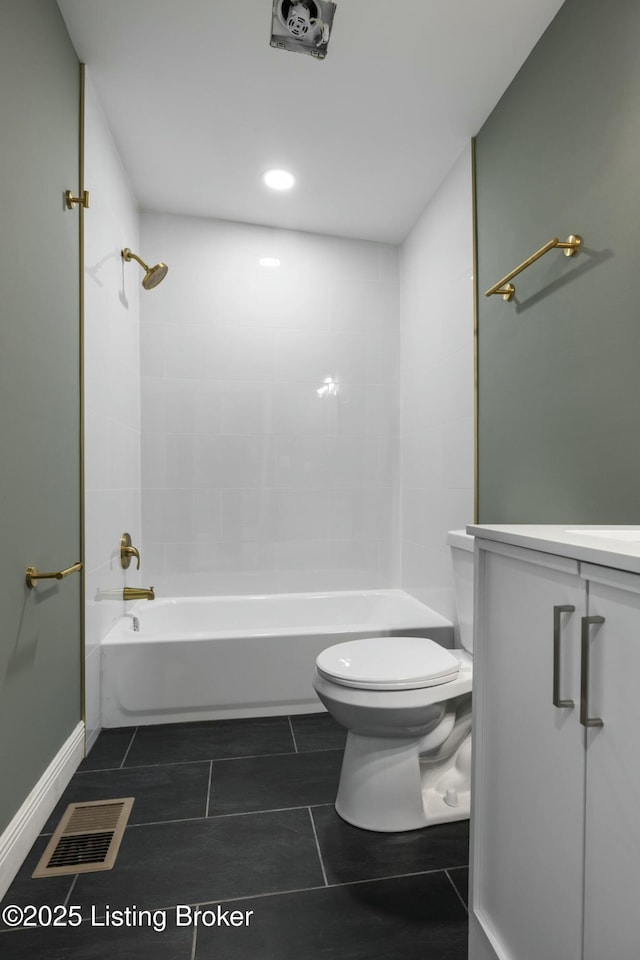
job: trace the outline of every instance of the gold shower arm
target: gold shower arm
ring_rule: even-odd
[[[121,253],[124,260],[129,262],[133,259],[135,260],[147,271],[149,270],[149,266],[137,255],[128,248],[124,248]]]
[[[485,293],[486,297],[496,294],[502,295],[505,301],[510,301],[515,293],[515,288],[509,281],[528,267],[553,248],[563,248],[566,256],[574,256],[578,251],[582,243],[582,237],[575,235],[570,235],[566,241],[561,241],[557,238],[553,238],[522,263],[495,284]]]

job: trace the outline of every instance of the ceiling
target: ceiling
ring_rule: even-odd
[[[563,1],[558,0],[338,0],[327,57],[323,60],[270,47],[271,0],[57,0],[75,47],[96,89],[141,209],[218,218],[396,243],[403,240],[450,167],[485,120]],[[262,171],[273,166],[291,169],[298,181],[288,194],[270,192],[261,182]]]

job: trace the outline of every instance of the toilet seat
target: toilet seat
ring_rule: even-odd
[[[446,684],[455,679],[460,671],[460,661],[450,652],[430,639],[419,637],[390,637],[386,636],[349,641],[325,649],[317,658],[316,665],[319,674],[328,680],[339,685],[367,690],[397,690],[416,689]]]

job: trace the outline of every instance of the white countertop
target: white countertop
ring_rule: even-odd
[[[476,537],[510,544],[570,558],[589,563],[640,573],[640,526],[587,525],[577,524],[499,524],[495,525],[467,525],[467,532]]]

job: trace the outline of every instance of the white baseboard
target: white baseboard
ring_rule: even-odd
[[[84,723],[80,722],[51,762],[16,814],[0,837],[0,899],[3,898],[32,846],[83,758],[85,733]]]

